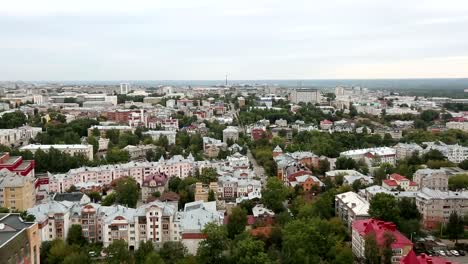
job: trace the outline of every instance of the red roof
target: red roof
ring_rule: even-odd
[[[453,117],[455,118],[451,118],[450,121],[455,122],[465,122],[466,121],[464,117]]]
[[[424,253],[418,256],[417,257],[415,253],[412,249],[407,255],[406,257],[400,260],[400,264],[459,264],[459,262],[455,262],[441,257],[434,257],[428,256]]]
[[[312,173],[308,171],[300,170],[302,171],[299,171],[295,173],[289,175],[288,178],[289,181],[292,182],[296,181],[296,177],[302,176],[305,175],[312,175]]]
[[[402,181],[409,180],[406,177],[399,174],[393,173],[395,174],[391,174],[390,177],[391,178],[392,178],[397,181]]]
[[[202,233],[183,233],[182,235],[182,239],[204,239],[208,236]]]
[[[387,179],[382,181],[384,182],[384,183],[389,186],[398,186],[397,182],[394,180]]]
[[[418,186],[418,184],[416,182],[412,181],[410,181],[409,185],[412,186]]]
[[[250,230],[250,234],[253,236],[259,236],[261,235],[265,237],[269,237],[270,234],[272,230],[272,227],[270,226],[267,226],[263,227],[258,227],[254,229]]]
[[[329,120],[325,119],[326,120],[322,120],[321,123],[322,124],[332,124],[334,123]]]
[[[383,245],[385,240],[384,234],[388,232],[393,235],[395,240],[392,244],[392,248],[402,248],[406,246],[413,246],[412,242],[397,230],[395,224],[391,222],[387,222],[370,218],[372,219],[361,220],[357,220],[353,222],[352,226],[353,230],[356,230],[361,236],[365,236],[371,233],[375,233],[378,245]]]

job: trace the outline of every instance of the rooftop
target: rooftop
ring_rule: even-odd
[[[34,224],[35,223],[32,223],[24,222],[21,218],[19,214],[0,214],[0,248],[4,246],[4,244],[17,235]]]

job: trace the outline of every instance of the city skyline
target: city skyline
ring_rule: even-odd
[[[0,47],[2,80],[178,80],[221,80],[227,73],[232,80],[296,79],[371,79],[416,78],[464,78],[468,67],[468,37],[461,34],[468,26],[468,4],[463,1],[425,1],[424,6],[415,1],[354,1],[350,3],[343,1],[314,2],[302,1],[238,1],[231,3],[224,1],[142,1],[137,4],[127,1],[82,1],[73,3],[49,0],[38,3],[34,1],[19,1],[4,3],[0,14],[2,41]]]

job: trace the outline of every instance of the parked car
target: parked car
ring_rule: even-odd
[[[466,254],[464,250],[458,250],[458,251],[461,256],[465,256]]]
[[[445,250],[445,254],[448,256],[452,256],[452,254],[449,250]]]
[[[427,250],[427,254],[429,254],[431,256],[435,256],[435,251],[431,250]]]
[[[459,252],[455,250],[450,250],[451,253],[455,256],[460,256]]]
[[[446,256],[446,254],[443,250],[439,250],[438,252],[440,256]]]

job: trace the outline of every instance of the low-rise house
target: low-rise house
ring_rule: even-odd
[[[303,190],[307,192],[313,190],[321,190],[319,189],[325,185],[317,178],[318,177],[312,175],[311,172],[307,171],[299,171],[288,176],[288,181],[290,186],[293,187],[297,186],[301,186]]]
[[[177,143],[176,142],[176,136],[177,132],[176,131],[168,130],[151,130],[149,131],[143,132],[143,135],[147,135],[151,137],[154,141],[158,141],[163,136],[167,138],[168,142],[169,145]]]
[[[332,170],[325,173],[325,176],[330,178],[334,181],[336,181],[336,176],[340,175],[343,176],[343,184],[346,185],[351,185],[356,181],[360,181],[362,185],[368,185],[373,183],[374,181],[373,177],[365,175],[355,170]]]
[[[330,130],[333,126],[333,122],[329,120],[325,119],[326,120],[322,120],[320,123],[320,128],[323,130]]]
[[[406,191],[417,191],[418,187],[418,185],[416,182],[412,181],[401,175],[394,173],[389,176],[389,178],[382,181],[382,187],[387,188],[385,189],[391,190],[400,189]]]
[[[157,147],[153,145],[139,145],[135,146],[131,145],[128,145],[122,149],[128,151],[131,160],[133,160],[142,159],[146,157],[146,153],[151,150],[153,150]]]
[[[226,143],[230,140],[234,142],[238,141],[239,137],[239,129],[236,127],[232,126],[228,126],[227,128],[223,130],[223,142]]]
[[[30,140],[35,138],[38,134],[42,132],[42,128],[38,127],[22,126],[22,127],[11,129],[0,129],[0,143],[1,145],[10,146],[17,146],[21,145],[25,143],[27,144]]]
[[[55,201],[61,202],[66,201],[74,203],[77,203],[81,205],[86,204],[91,202],[90,198],[85,194],[81,192],[73,192],[71,193],[58,193],[54,194],[53,199]]]

